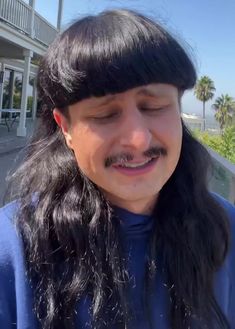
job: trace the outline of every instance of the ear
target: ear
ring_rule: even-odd
[[[73,149],[72,144],[72,137],[69,129],[69,125],[68,120],[56,107],[53,111],[53,115],[55,120],[57,124],[61,129],[66,141],[67,146],[72,149]]]

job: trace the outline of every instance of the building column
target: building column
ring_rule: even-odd
[[[36,77],[34,78],[33,91],[33,105],[32,114],[33,122],[36,118],[37,108],[37,84]]]
[[[10,82],[9,80],[10,85],[9,92],[10,90],[9,95],[10,100],[9,104],[9,108],[12,109],[13,107],[14,90],[14,84],[15,72],[13,69],[10,73]]]
[[[60,32],[61,28],[62,15],[63,9],[63,0],[59,0],[58,10],[57,21],[57,28]]]
[[[4,78],[4,67],[3,63],[0,62],[0,69],[2,81],[1,79],[0,84],[0,109],[2,109],[3,96],[3,92]],[[0,114],[0,122],[1,124],[2,115],[1,111]]]
[[[30,26],[30,37],[33,38],[34,38],[35,34],[34,24],[35,14],[35,0],[29,0],[29,5],[31,8]]]
[[[23,53],[24,55],[25,62],[24,64],[23,81],[22,92],[21,105],[21,109],[19,125],[17,129],[17,136],[20,136],[25,137],[26,135],[26,129],[25,125],[26,121],[27,101],[28,90],[29,80],[30,70],[30,66],[31,58],[33,57],[33,53],[31,50],[25,49]]]

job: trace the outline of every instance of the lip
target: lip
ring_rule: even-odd
[[[156,164],[160,156],[159,156],[155,158],[154,158],[149,162],[145,165],[140,168],[131,168],[123,167],[116,165],[114,165],[111,167],[120,173],[123,174],[127,176],[136,176],[146,174],[152,171]]]

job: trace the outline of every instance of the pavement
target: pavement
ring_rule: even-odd
[[[17,137],[16,134],[17,128],[17,124],[14,125],[8,133],[8,131],[6,125],[5,126],[3,119],[1,124],[0,125],[0,156],[19,151],[21,149],[25,146],[28,139],[32,134],[34,125],[34,123],[31,119],[27,119],[26,122],[27,136],[25,137]]]
[[[27,137],[17,137],[16,132],[18,123],[15,123],[9,132],[8,131],[6,126],[5,126],[3,120],[0,126],[0,206],[4,205],[4,196],[7,184],[6,180],[7,176],[10,176],[13,171],[18,167],[22,160],[24,148],[28,140],[32,134],[35,122],[32,121],[32,119],[27,119],[26,121]]]

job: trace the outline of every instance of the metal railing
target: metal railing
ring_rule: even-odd
[[[0,20],[4,21],[10,25],[16,28],[30,37],[39,41],[47,46],[53,41],[55,37],[58,32],[58,30],[48,22],[28,5],[24,1],[20,0],[0,0]]]

